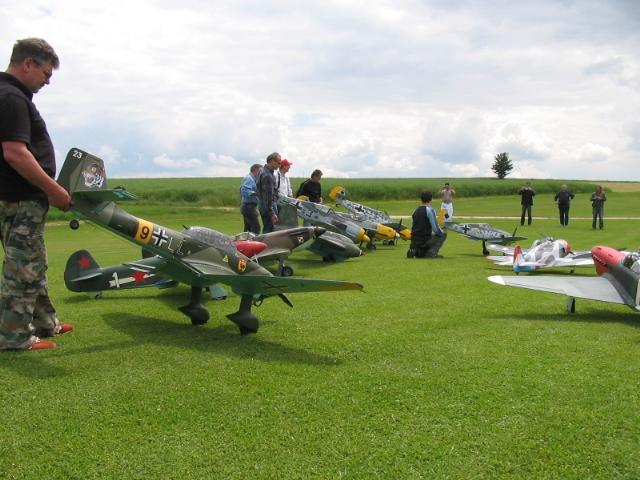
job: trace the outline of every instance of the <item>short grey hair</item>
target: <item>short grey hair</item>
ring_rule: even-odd
[[[279,160],[281,160],[281,156],[278,152],[274,152],[269,155],[268,155],[266,159],[266,163],[268,163],[276,159]]]
[[[10,65],[15,66],[21,63],[28,58],[33,58],[36,63],[40,65],[50,62],[54,69],[59,68],[60,62],[58,57],[51,45],[43,39],[30,37],[32,38],[28,38],[19,40],[14,44],[12,54],[10,60]]]

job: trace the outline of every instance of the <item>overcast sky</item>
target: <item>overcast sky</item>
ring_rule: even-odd
[[[307,176],[316,167],[330,177],[442,177],[493,176],[490,167],[497,152],[508,152],[515,165],[511,177],[640,180],[640,1],[580,1],[350,0],[253,0],[224,1],[170,0],[58,0],[21,2],[0,0],[0,51],[6,67],[14,40],[31,36],[44,37],[60,55],[61,67],[34,99],[49,126],[60,166],[68,149],[77,146],[104,158],[109,176],[241,176],[275,150],[293,162],[292,176]]]

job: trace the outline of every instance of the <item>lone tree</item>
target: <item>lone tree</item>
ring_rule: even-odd
[[[507,152],[503,152],[496,155],[495,160],[491,168],[492,168],[493,172],[497,175],[498,179],[504,179],[509,173],[513,168],[513,162],[509,159],[509,155]]]

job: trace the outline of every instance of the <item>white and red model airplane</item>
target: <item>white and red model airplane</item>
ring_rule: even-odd
[[[597,246],[592,249],[591,253],[598,277],[550,276],[552,275],[519,277],[515,276],[491,276],[487,279],[496,284],[568,295],[567,309],[571,313],[575,313],[575,298],[581,298],[626,305],[635,310],[640,312],[640,252],[621,252],[613,248],[605,246]]]
[[[504,255],[492,256],[487,256],[488,259],[494,261],[495,265],[512,267],[515,273],[536,271],[541,268],[562,267],[571,267],[593,265],[593,261],[589,251],[579,252],[572,252],[569,241],[562,239],[554,239],[549,236],[543,239],[534,241],[530,249],[524,250],[518,245],[514,248],[502,245],[489,245],[487,249],[502,252]]]

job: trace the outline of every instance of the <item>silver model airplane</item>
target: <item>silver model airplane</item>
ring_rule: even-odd
[[[297,199],[286,197],[280,197],[278,200],[278,206],[292,206],[296,208],[296,212],[298,216],[310,224],[320,226],[332,231],[345,235],[357,244],[365,242],[369,248],[372,248],[372,239],[377,238],[385,240],[390,240],[396,238],[397,232],[390,228],[383,225],[367,221],[358,221],[352,217],[343,213],[337,212],[327,205],[316,203],[301,199]]]
[[[461,234],[472,240],[478,240],[482,241],[483,255],[490,255],[486,247],[486,242],[490,242],[500,244],[507,244],[515,241],[527,239],[526,237],[516,236],[517,227],[512,234],[506,231],[497,228],[487,223],[459,223],[452,221],[444,221],[444,225],[447,229]]]
[[[621,252],[613,248],[604,246],[597,246],[590,250],[598,277],[555,276],[551,275],[518,277],[514,276],[489,276],[488,280],[499,285],[515,287],[566,295],[568,297],[567,310],[571,313],[575,313],[575,299],[580,298],[626,305],[636,311],[640,311],[640,253]]]
[[[399,222],[394,221],[387,213],[361,204],[353,201],[346,198],[346,190],[340,186],[335,186],[329,193],[329,197],[333,199],[337,205],[340,205],[350,211],[352,216],[359,220],[366,220],[392,228],[396,231],[403,240],[411,240],[411,230],[402,224],[402,220]],[[394,242],[395,240],[385,240],[388,242]]]
[[[555,240],[549,236],[543,239],[534,241],[530,249],[524,250],[518,245],[514,248],[501,245],[490,244],[487,248],[494,251],[500,251],[504,255],[499,255],[487,256],[488,259],[493,261],[496,265],[512,267],[513,271],[517,274],[521,272],[531,272],[542,268],[561,267],[571,267],[593,265],[592,257],[589,251],[577,252],[572,252],[569,242],[563,239],[559,239]]]

